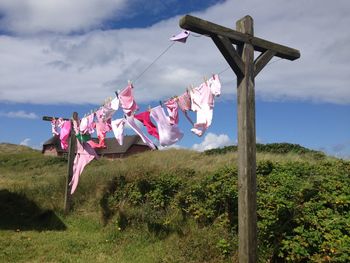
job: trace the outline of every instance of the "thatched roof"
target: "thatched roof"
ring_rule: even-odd
[[[123,145],[119,145],[119,144],[115,138],[107,138],[105,139],[105,143],[107,147],[103,149],[95,149],[97,154],[101,155],[108,154],[116,154],[114,153],[120,154],[127,153],[127,152],[133,144],[134,145],[138,145],[148,147],[150,146],[146,145],[138,135],[132,135],[130,136],[126,135],[125,137],[124,135]],[[44,143],[43,144],[43,148],[42,152],[44,152],[44,146],[53,145],[54,145],[58,153],[59,152],[67,152],[67,150],[63,150],[61,147],[60,140],[58,136],[54,136],[48,140]],[[94,141],[98,143],[98,139],[97,138],[93,138]]]

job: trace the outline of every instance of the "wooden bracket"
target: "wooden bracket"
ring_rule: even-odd
[[[214,35],[211,37],[215,44],[222,54],[231,68],[239,78],[244,76],[244,63],[236,50],[228,38],[222,36]]]

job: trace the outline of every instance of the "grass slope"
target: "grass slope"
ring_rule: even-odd
[[[62,214],[66,168],[66,159],[43,156],[40,152],[17,146],[0,144],[0,262],[199,262],[237,262],[237,172],[235,152],[208,154],[185,150],[156,151],[135,155],[125,159],[112,161],[103,159],[93,162],[84,170],[77,190],[73,197],[73,210],[67,217]],[[350,188],[350,163],[315,153],[291,151],[277,154],[271,151],[257,153],[259,252],[260,262],[346,262],[350,255]]]

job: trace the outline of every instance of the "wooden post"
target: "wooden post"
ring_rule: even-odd
[[[78,120],[78,114],[79,113],[75,112],[72,115],[72,119],[70,120],[71,124],[71,129],[69,139],[68,158],[67,173],[65,187],[64,209],[64,214],[68,214],[71,209],[72,201],[72,197],[69,190],[70,190],[69,183],[71,181],[73,174],[73,166],[75,157],[76,147],[76,139],[73,120]]]
[[[254,66],[254,46],[250,43],[245,43],[237,46],[237,50],[241,57],[244,64],[243,76],[237,76],[237,92],[238,136],[238,223],[239,245],[239,262],[250,263],[257,262],[257,226],[256,203],[256,141],[255,118],[255,102],[254,79],[255,75]],[[246,16],[236,22],[236,31],[253,36],[253,20],[250,16]]]

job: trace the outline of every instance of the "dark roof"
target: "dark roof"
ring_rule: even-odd
[[[42,154],[44,151],[44,146],[50,145],[54,145],[58,153],[59,152],[67,152],[67,150],[63,150],[61,147],[61,145],[60,141],[59,136],[55,135],[54,136],[50,138],[50,139],[43,143],[43,145]]]
[[[96,148],[96,153],[100,155],[109,154],[119,153],[120,154],[126,153],[131,146],[134,145],[144,146],[149,148],[149,146],[143,142],[139,135],[125,135],[123,141],[123,145],[119,145],[119,144],[115,138],[106,138],[105,141],[106,148]],[[67,152],[67,150],[63,150],[61,147],[60,140],[58,136],[54,136],[51,138],[43,143],[43,148],[42,153],[44,150],[44,146],[49,145],[53,145],[57,148],[57,152]],[[94,142],[98,142],[98,138],[93,138]]]

